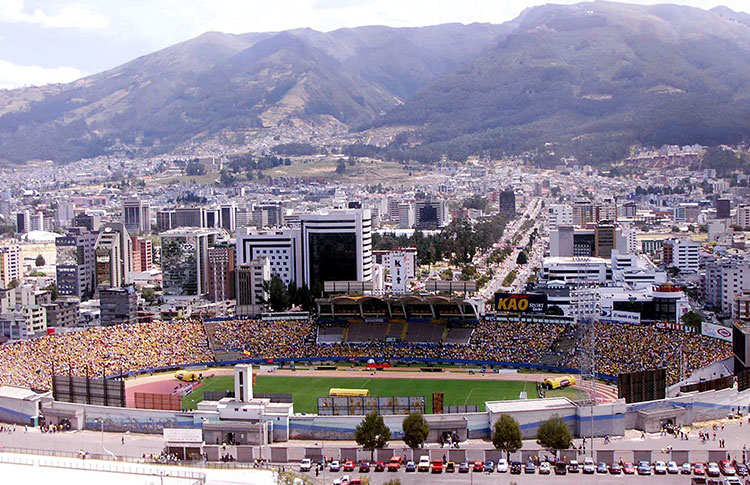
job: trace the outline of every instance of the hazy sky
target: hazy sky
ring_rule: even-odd
[[[378,24],[393,26],[420,26],[451,22],[485,22],[500,23],[514,18],[526,7],[546,3],[542,0],[69,0],[0,0],[0,88],[69,81],[116,66],[139,56],[196,36],[207,31],[238,33],[281,30],[300,27],[309,27],[324,31],[345,27]],[[750,2],[746,0],[631,0],[641,4],[676,3],[708,9],[721,4],[739,11],[750,11]],[[577,0],[558,0],[552,3],[577,3]]]

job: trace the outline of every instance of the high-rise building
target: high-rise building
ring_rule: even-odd
[[[404,229],[408,229],[413,228],[415,220],[415,214],[414,207],[411,203],[405,202],[398,205],[398,216],[399,228]]]
[[[16,214],[16,226],[18,234],[23,234],[27,233],[31,230],[30,227],[31,226],[30,213],[27,209],[26,211],[21,211]]]
[[[160,232],[167,231],[173,229],[187,227],[205,228],[209,227],[207,213],[206,209],[201,207],[195,208],[187,208],[163,209],[157,212],[157,226]],[[211,221],[215,223],[216,216]]]
[[[707,263],[705,269],[703,285],[704,299],[705,303],[715,308],[720,308],[723,315],[731,315],[736,299],[750,289],[750,261],[744,261],[724,259]]]
[[[663,249],[663,257],[662,261],[668,266],[677,268],[682,272],[697,272],[699,268],[699,259],[700,245],[694,241],[686,239],[671,239],[664,242]]]
[[[123,223],[106,223],[99,234],[96,244],[96,264],[97,286],[111,288],[120,287],[130,283],[133,266],[133,243]]]
[[[512,188],[503,191],[498,194],[498,206],[499,212],[507,215],[513,217],[516,213],[516,204],[515,193]]]
[[[75,206],[72,202],[64,201],[60,201],[57,205],[55,216],[55,221],[58,227],[68,227],[75,215]]]
[[[264,282],[271,280],[271,269],[269,260],[265,256],[248,261],[247,263],[237,267],[237,285],[236,304],[235,311],[237,315],[244,316],[250,316],[259,314],[267,298],[267,295],[264,289]]]
[[[40,305],[45,308],[47,321],[47,326],[52,328],[63,327],[74,327],[78,325],[79,307],[78,301],[74,299],[64,299],[58,298],[56,301]]]
[[[134,234],[140,234],[149,233],[151,229],[150,222],[151,215],[149,202],[141,200],[140,198],[125,198],[123,201],[123,210],[122,221],[129,233]]]
[[[595,256],[606,259],[610,259],[612,255],[612,251],[616,248],[616,230],[614,224],[602,220],[602,222],[598,223],[595,230]]]
[[[573,209],[570,205],[564,204],[556,204],[549,207],[549,226],[550,230],[554,230],[561,226],[573,226]]]
[[[215,302],[229,300],[235,298],[235,246],[225,243],[223,244],[218,244],[208,250],[208,300]]]
[[[216,238],[220,231],[204,228],[179,228],[160,233],[161,243],[161,264],[163,273],[162,282],[165,295],[199,296],[208,293],[208,249],[216,245]]]
[[[88,232],[95,232],[99,231],[101,224],[101,216],[98,214],[80,213],[73,218],[72,225],[74,227],[81,227],[85,228]]]
[[[55,242],[57,253],[56,277],[59,294],[63,296],[74,296],[79,298],[83,301],[92,297],[95,290],[96,278],[95,267],[96,269],[95,247],[97,235],[91,233],[82,227],[71,227],[66,236],[56,238]]]
[[[321,288],[326,281],[370,281],[372,277],[372,264],[371,216],[369,209],[349,209],[345,210],[337,210],[321,214],[305,214],[300,216],[303,260],[303,277],[306,284],[313,290]]]
[[[717,219],[728,219],[730,216],[730,200],[726,198],[716,198],[715,203],[716,215]]]
[[[299,286],[303,285],[302,270],[302,257],[300,235],[299,229],[288,229],[272,231],[253,231],[241,226],[237,231],[236,255],[237,267],[247,265],[253,260],[264,258],[268,260],[271,276],[276,275],[287,285],[293,281]]]
[[[574,253],[574,229],[572,225],[562,225],[557,227],[558,228],[550,231],[550,257],[572,257]]]
[[[445,202],[442,200],[417,200],[415,204],[415,222],[414,227],[418,229],[436,229],[444,225],[445,217]]]
[[[235,232],[237,225],[236,221],[237,207],[233,202],[228,204],[223,204],[220,209],[221,219],[221,227],[225,229],[230,233]]]
[[[153,256],[152,241],[147,238],[142,238],[135,236],[131,236],[131,243],[133,250],[133,272],[142,272],[151,270],[153,265]]]
[[[750,227],[750,205],[746,204],[742,204],[737,207],[735,215],[735,224],[743,228]]]
[[[101,322],[102,326],[108,326],[126,324],[133,324],[137,322],[137,295],[133,285],[127,285],[123,287],[99,289]]]
[[[623,216],[626,218],[635,218],[637,214],[637,206],[636,202],[632,201],[628,201],[623,204]]]
[[[9,244],[0,246],[0,282],[3,288],[8,288],[11,281],[15,280],[20,281],[22,273],[21,254],[20,246],[16,244]]]
[[[577,227],[584,227],[589,224],[596,222],[596,212],[594,204],[588,200],[577,200],[573,206],[573,224]]]

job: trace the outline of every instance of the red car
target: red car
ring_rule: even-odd
[[[632,462],[625,462],[622,468],[623,473],[629,475],[634,475],[635,473],[635,467]]]
[[[735,476],[736,474],[736,470],[731,461],[724,459],[726,460],[721,460],[719,464],[720,465],[721,473],[725,476]]]
[[[355,462],[352,460],[348,460],[344,463],[343,468],[343,470],[353,472],[355,468]]]
[[[443,468],[443,464],[442,460],[434,460],[431,465],[431,472],[434,473],[442,473]]]
[[[381,461],[377,461],[375,464],[374,471],[377,472],[381,472],[385,470],[385,462]]]
[[[694,465],[693,469],[693,473],[696,475],[705,475],[706,471],[705,465],[704,464],[699,462]]]
[[[402,458],[398,456],[392,456],[387,465],[388,471],[398,471],[400,468],[402,464]]]
[[[478,460],[474,462],[473,467],[473,471],[476,472],[482,472],[484,469],[484,464],[482,461]]]

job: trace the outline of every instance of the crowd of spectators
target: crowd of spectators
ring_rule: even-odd
[[[0,383],[50,390],[52,369],[58,374],[97,377],[141,370],[215,360],[214,349],[234,350],[249,358],[361,357],[412,358],[514,362],[582,368],[589,347],[584,332],[567,324],[481,321],[476,327],[468,344],[415,343],[385,342],[315,344],[316,327],[313,322],[305,320],[276,321],[234,320],[215,322],[208,333],[200,320],[181,320],[109,327],[100,327],[21,341],[0,346]],[[597,372],[615,376],[621,373],[663,367],[667,369],[670,384],[694,370],[731,355],[731,344],[699,335],[647,326],[605,323],[596,323]],[[575,340],[579,343],[571,348],[561,347],[558,342]]]
[[[200,321],[184,320],[169,322],[156,321],[151,323],[106,327],[95,327],[80,331],[50,335],[39,338],[20,341],[0,346],[0,385],[14,385],[45,390],[51,389],[51,377],[53,369],[56,374],[98,377],[156,367],[161,367],[213,360],[213,354],[208,345],[203,325]]]

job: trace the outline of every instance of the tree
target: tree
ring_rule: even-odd
[[[404,436],[403,441],[411,448],[418,448],[425,442],[429,434],[430,429],[428,424],[421,413],[412,413],[404,418],[402,425]]]
[[[142,291],[142,296],[147,303],[152,304],[159,299],[154,288],[144,288]]]
[[[338,162],[337,167],[335,171],[338,174],[342,174],[346,172],[346,164],[344,160],[341,158]]]
[[[537,443],[545,448],[553,450],[566,449],[570,447],[573,439],[571,432],[568,426],[559,415],[555,414],[539,427],[537,435]]]
[[[310,477],[302,476],[292,471],[278,471],[277,474],[277,479],[276,483],[280,485],[314,485],[315,482]]]
[[[13,289],[19,286],[19,281],[16,279],[14,279],[10,281],[8,285],[8,289]]]
[[[402,483],[400,479],[396,478],[397,479],[392,479],[384,483],[383,485],[402,485]]]
[[[42,289],[49,291],[50,291],[51,300],[54,301],[59,297],[59,291],[56,283],[53,283]]]
[[[281,280],[278,275],[274,275],[270,281],[264,283],[263,287],[268,296],[266,302],[274,312],[279,312],[288,310],[290,306],[290,300],[289,293],[286,286]]]
[[[522,447],[522,436],[519,424],[511,415],[503,414],[495,423],[492,438],[492,442],[496,449],[506,451],[508,454],[516,451]]]
[[[186,164],[185,171],[186,175],[191,176],[196,176],[205,174],[206,170],[204,166],[196,159],[191,161]]]
[[[699,313],[693,311],[689,311],[682,316],[681,320],[683,324],[688,325],[700,331],[700,326],[703,320],[703,319]]]
[[[35,261],[35,266],[40,267],[45,266],[46,262],[44,258],[40,253],[36,258]]]
[[[517,257],[516,264],[520,265],[524,265],[527,263],[528,259],[527,255],[525,251],[520,251]]]
[[[379,449],[384,447],[390,439],[390,430],[385,424],[381,415],[374,411],[367,414],[361,422],[355,427],[355,441],[365,449],[373,450],[377,448]]]

